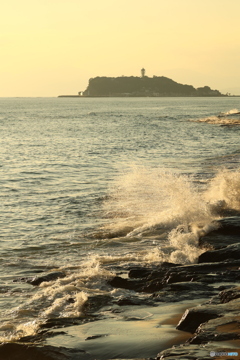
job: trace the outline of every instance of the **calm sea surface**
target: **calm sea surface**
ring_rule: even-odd
[[[0,191],[1,207],[0,218],[1,230],[0,265],[1,269],[0,294],[2,312],[0,330],[1,339],[9,340],[34,332],[40,324],[50,317],[66,317],[79,316],[82,305],[90,293],[111,292],[105,281],[107,277],[132,264],[143,264],[151,262],[168,261],[187,263],[194,262],[199,254],[197,233],[186,233],[184,237],[176,231],[178,226],[193,223],[198,227],[206,225],[216,217],[211,210],[214,205],[240,209],[240,124],[225,117],[217,118],[218,113],[236,112],[239,107],[239,98],[224,98],[10,98],[0,98]],[[66,278],[37,287],[16,280],[56,270],[64,270],[67,274]],[[75,298],[75,303],[68,303],[69,296]]]

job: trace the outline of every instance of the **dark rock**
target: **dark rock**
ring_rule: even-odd
[[[141,305],[141,302],[139,301],[134,301],[133,299],[129,298],[121,298],[119,299],[118,299],[116,303],[118,304],[116,305],[122,306],[137,305]]]
[[[37,277],[35,277],[30,280],[26,281],[26,282],[31,284],[32,285],[39,285],[43,282],[47,282],[55,280],[59,278],[63,278],[67,275],[63,272],[60,271],[56,272],[51,272],[43,276]]]
[[[71,297],[67,300],[69,303],[75,303],[75,299]]]
[[[55,271],[57,272],[51,272],[46,274],[42,276],[28,277],[23,277],[16,279],[13,280],[13,282],[23,282],[28,283],[32,285],[39,285],[43,282],[46,281],[46,282],[55,280],[59,278],[63,278],[67,275],[65,273],[60,271]]]
[[[209,291],[211,292],[213,291],[212,287],[209,286],[205,284],[197,282],[180,282],[178,283],[170,284],[168,287],[170,291],[178,291],[176,292],[183,291],[199,292],[208,293]]]
[[[115,277],[108,281],[108,283],[112,286],[117,288],[134,289],[134,284],[137,282],[129,281],[128,279],[122,278],[118,276],[115,276]]]
[[[157,302],[178,302],[188,300],[197,299],[195,298],[202,299],[213,296],[218,292],[215,288],[207,285],[203,283],[186,282],[171,284],[165,287],[162,291],[156,292],[151,297]],[[219,303],[219,298],[218,301]]]
[[[240,317],[222,316],[224,317],[217,318],[200,325],[196,332],[196,334],[193,338],[189,340],[190,343],[195,344],[204,344],[210,341],[225,341],[236,340],[240,339]]]
[[[153,266],[152,268],[142,267],[135,267],[130,269],[129,274],[128,273],[129,278],[143,278],[148,277],[155,276],[155,274],[158,274],[158,276],[165,273],[167,269],[173,268],[179,266],[180,264],[171,263],[167,262],[163,262],[158,266]]]
[[[108,281],[108,283],[112,286],[118,288],[122,288],[130,290],[133,290],[137,292],[151,292],[151,290],[150,289],[146,289],[146,291],[144,291],[144,287],[146,283],[146,281],[140,280],[131,280],[119,277],[120,276],[117,276]],[[150,288],[150,284],[148,282],[147,284]]]
[[[79,325],[87,321],[91,321],[91,319],[85,318],[86,319],[70,318],[55,318],[51,319],[52,318],[48,319],[43,323],[39,325],[39,329],[41,330],[42,329],[59,328],[64,327],[75,325]],[[95,318],[94,319],[95,321]]]
[[[84,304],[82,308],[83,312],[84,310],[85,315],[93,314],[98,311],[102,308],[112,303],[112,299],[111,296],[107,295],[89,295],[87,300]]]
[[[223,285],[221,286],[220,286],[216,289],[220,291],[226,290],[232,288],[232,285]]]
[[[38,277],[23,277],[16,279],[13,280],[13,282],[21,282],[28,283],[32,285],[39,285],[43,282],[46,281],[48,281],[46,282],[55,280],[59,278],[62,278],[66,276],[66,274],[62,272],[54,272]]]
[[[41,341],[42,341],[48,338],[53,337],[60,335],[64,335],[67,333],[63,331],[58,331],[53,332],[46,330],[40,330],[36,333],[38,334],[33,335],[25,336],[19,339],[18,342],[21,343],[35,343]]]
[[[85,339],[85,341],[98,339],[99,338],[109,336],[106,334],[102,334],[100,335],[96,335],[90,336]]]
[[[178,272],[187,271],[188,273],[199,274],[206,274],[216,272],[216,273],[223,270],[230,269],[238,269],[239,266],[240,268],[240,259],[238,260],[230,259],[230,260],[219,262],[215,262],[209,263],[211,262],[205,263],[201,263],[188,265],[182,266],[177,267],[176,270]]]
[[[220,296],[221,303],[226,303],[235,299],[240,298],[240,287],[236,287],[232,288],[229,288],[231,289],[224,290],[219,293],[219,298]]]
[[[152,272],[153,271],[152,269],[144,268],[132,268],[134,269],[130,269],[129,274],[128,273],[129,278],[145,278],[149,276]]]
[[[160,290],[163,289],[164,286],[163,279],[159,278],[155,278],[157,279],[152,279],[143,284],[143,285],[137,290],[141,292],[152,293]]]
[[[185,271],[181,271],[183,272],[174,272],[167,274],[166,275],[163,282],[167,284],[177,283],[180,282],[191,281],[195,281],[198,279],[194,275]]]
[[[211,357],[210,354],[211,351],[218,352],[225,352],[227,351],[227,347],[221,346],[221,344],[219,344],[219,346],[214,345],[210,343],[203,346],[195,345],[191,344],[184,344],[177,346],[175,346],[169,349],[163,351],[158,354],[156,360],[165,360],[163,359],[172,360],[179,360],[177,359],[186,360],[202,360],[221,359],[219,358],[224,359],[223,357]],[[230,348],[229,351],[235,351]]]
[[[182,318],[177,326],[178,330],[186,331],[194,333],[199,326],[199,325],[204,323],[212,319],[215,319],[219,317],[226,316],[232,316],[239,314],[240,303],[240,299],[235,299],[230,302],[225,304],[213,305],[207,305],[199,306],[186,310],[182,317]]]
[[[195,285],[188,285],[188,290],[186,283],[195,283],[214,284],[218,282],[232,282],[240,280],[240,275],[238,269],[240,266],[240,260],[233,260],[235,259],[226,261],[210,263],[204,263],[189,265],[173,265],[168,263],[167,266],[161,266],[150,268],[134,268],[129,274],[135,279],[124,278],[117,276],[109,280],[108,283],[112,286],[118,288],[123,288],[137,292],[154,293],[163,290],[167,291],[171,289],[166,287],[171,284],[184,283],[186,285],[179,285],[179,289],[189,291],[190,286],[192,290]],[[208,295],[211,293],[209,286],[204,288],[210,291]],[[199,291],[203,293],[204,289],[200,290],[199,286],[197,291]],[[162,301],[159,295],[157,301]],[[193,291],[192,298],[195,295]],[[174,285],[172,289],[174,292]],[[196,292],[196,286],[194,291]]]
[[[176,328],[179,330],[185,331],[189,332],[194,333],[201,323],[203,323],[211,319],[217,318],[219,315],[216,313],[210,311],[206,311],[206,309],[202,309],[200,308],[202,307],[198,308],[187,309],[183,315],[183,316]]]
[[[153,306],[155,305],[154,301],[148,298],[147,300],[146,298],[142,299],[138,297],[125,297],[121,296],[115,303],[120,306],[130,306],[134,305],[138,306],[142,305],[149,306]]]
[[[231,216],[233,217],[224,218],[217,221],[215,222],[218,223],[219,227],[218,229],[212,231],[206,235],[201,237],[199,241],[200,246],[204,247],[212,247],[213,249],[217,249],[225,246],[240,242],[240,217],[238,216]]]
[[[5,343],[0,346],[0,359],[7,360],[67,360],[88,360],[92,358],[84,351],[79,349],[70,349],[62,347],[44,346],[36,346],[14,343]]]
[[[237,244],[229,245],[224,248],[216,250],[208,251],[204,253],[199,256],[198,263],[215,262],[223,261],[229,259],[235,259],[239,260],[240,258],[240,243],[235,243]],[[240,236],[239,239],[240,241]]]
[[[108,283],[112,286],[118,288],[122,288],[135,291],[135,292],[139,292],[152,293],[156,291],[158,291],[164,287],[164,285],[162,282],[162,278],[147,279],[147,281],[145,278],[140,280],[131,280],[123,278],[117,276],[108,281]]]

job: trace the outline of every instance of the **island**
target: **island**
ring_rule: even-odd
[[[126,77],[128,76],[113,77],[99,76],[94,78],[90,78],[88,85],[85,91],[81,91],[76,95],[60,95],[60,97],[210,97],[229,96],[220,93],[218,90],[213,90],[208,86],[195,88],[191,85],[182,84],[178,83],[171,79],[164,76],[157,76],[149,77],[145,75],[145,69],[141,69],[141,77],[134,76]]]

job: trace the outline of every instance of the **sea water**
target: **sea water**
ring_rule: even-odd
[[[214,220],[220,217],[219,208],[240,209],[240,128],[238,120],[228,118],[229,113],[234,114],[239,111],[239,97],[222,97],[217,98],[0,98],[0,105],[0,186],[1,211],[0,215],[1,233],[0,261],[1,273],[0,288],[1,310],[0,339],[4,341],[17,339],[25,335],[34,334],[40,325],[50,318],[81,316],[83,305],[91,294],[109,294],[118,298],[125,290],[114,290],[105,282],[108,278],[132,265],[142,265],[167,261],[184,264],[195,263],[201,251],[198,246],[199,236],[215,227]],[[66,273],[65,278],[43,283],[37,288],[20,280],[60,269]]]

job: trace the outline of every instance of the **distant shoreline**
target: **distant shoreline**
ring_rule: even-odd
[[[98,76],[94,78],[90,78],[88,85],[85,91],[80,91],[76,94],[65,94],[57,96],[59,97],[70,97],[77,98],[82,97],[86,98],[99,97],[124,97],[128,98],[137,97],[149,97],[151,98],[166,97],[231,97],[240,96],[240,95],[233,95],[228,92],[224,94],[216,89],[212,89],[208,86],[204,86],[196,88],[192,85],[182,84],[164,76],[157,76],[149,77],[145,75],[145,70],[144,67],[141,71],[141,77],[131,76],[110,77],[104,76]]]
[[[175,96],[152,96],[125,96],[115,95],[117,96],[112,95],[106,96],[108,95],[97,95],[93,96],[89,95],[59,95],[56,97],[61,98],[170,98],[168,97],[175,98],[215,98],[230,97],[228,98],[235,97],[240,97],[240,95],[226,95],[217,97],[217,96]]]

